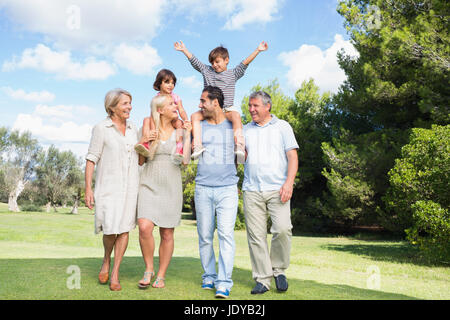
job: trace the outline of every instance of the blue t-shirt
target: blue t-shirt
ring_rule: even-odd
[[[223,186],[236,185],[239,179],[235,165],[234,142],[234,136],[231,122],[225,120],[221,123],[216,125],[210,124],[205,120],[201,121],[202,133],[202,139],[203,147],[206,149],[199,158],[195,182],[199,185],[214,187]]]

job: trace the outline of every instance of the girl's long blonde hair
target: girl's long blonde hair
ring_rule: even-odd
[[[159,94],[153,98],[150,104],[151,110],[151,117],[153,118],[155,125],[155,129],[158,133],[158,138],[151,143],[150,148],[150,154],[149,158],[151,161],[154,157],[156,151],[160,143],[160,141],[159,137],[161,134],[161,129],[160,125],[161,121],[160,118],[160,114],[157,109],[161,109],[164,104],[167,101],[165,100],[171,96],[167,94]]]

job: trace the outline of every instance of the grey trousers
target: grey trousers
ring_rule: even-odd
[[[252,191],[244,191],[243,199],[244,211],[248,243],[252,267],[252,275],[254,280],[261,283],[269,289],[271,284],[272,277],[284,274],[289,265],[292,234],[292,229],[290,207],[290,201],[283,203],[281,201],[279,191],[256,192]],[[271,230],[272,238],[270,252],[267,241],[267,223],[269,215],[272,222]]]

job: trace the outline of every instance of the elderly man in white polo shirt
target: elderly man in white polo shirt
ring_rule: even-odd
[[[272,104],[270,95],[262,91],[251,93],[249,100],[249,111],[253,121],[244,127],[244,133],[246,144],[246,157],[243,186],[244,196],[243,195],[246,227],[252,268],[252,275],[257,284],[250,293],[255,294],[262,294],[270,289],[272,277],[274,277],[277,289],[282,292],[286,291],[289,286],[284,272],[289,267],[292,230],[290,204],[295,177],[298,169],[297,144],[292,128],[287,122],[270,113]],[[272,222],[271,230],[272,237],[270,253],[267,242],[267,218],[269,214]]]

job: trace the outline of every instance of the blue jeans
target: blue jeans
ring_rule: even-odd
[[[237,185],[226,186],[222,187],[212,187],[196,185],[195,190],[195,204],[197,220],[197,228],[199,239],[199,248],[200,258],[204,273],[202,276],[203,283],[210,282],[214,282],[215,288],[222,287],[230,290],[233,285],[232,274],[235,251],[234,230],[238,205],[238,198]],[[213,245],[214,233],[216,225],[214,217],[217,213],[217,225],[219,244],[219,250],[218,273],[216,271],[216,263]]]

